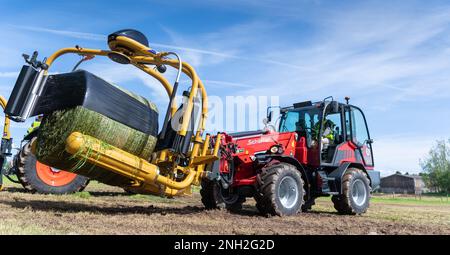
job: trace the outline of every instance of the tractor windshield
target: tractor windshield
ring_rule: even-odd
[[[316,107],[304,107],[297,109],[291,109],[287,111],[282,114],[279,128],[279,132],[298,132],[299,136],[310,137],[314,137],[315,132],[314,129],[318,126],[317,123],[319,122],[321,110]]]

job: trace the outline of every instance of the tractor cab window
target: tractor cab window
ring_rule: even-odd
[[[300,118],[300,112],[296,111],[287,111],[283,116],[281,120],[280,127],[280,132],[292,132],[297,131],[302,128],[298,125],[301,125],[298,123]]]
[[[332,137],[332,143],[336,144],[340,144],[343,140],[343,135],[342,131],[343,131],[341,120],[341,113],[332,113],[334,114],[330,114],[326,115],[325,120],[324,122],[326,126],[324,128],[324,135],[333,134],[329,137]]]
[[[307,108],[303,108],[290,110],[286,112],[282,115],[279,130],[279,132],[297,132],[300,137],[306,137],[307,146],[311,148],[311,143],[313,139],[316,139],[315,135],[314,128],[318,125],[320,116],[320,109],[313,107],[309,107]]]
[[[342,124],[341,111],[336,113],[330,113],[325,115],[324,119],[322,123],[322,133],[320,137],[321,149],[322,149],[321,154],[321,158],[324,163],[331,163],[333,160],[335,152],[337,148],[343,141],[343,131]]]
[[[361,110],[355,107],[350,107],[350,109],[346,110],[346,122],[350,121],[349,126],[351,126],[347,128],[347,139],[353,142],[358,148],[359,153],[365,164],[371,166],[373,165],[372,150],[371,142],[365,118]]]

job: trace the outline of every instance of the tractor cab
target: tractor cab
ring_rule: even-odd
[[[290,107],[281,108],[280,113],[278,129],[279,133],[290,132],[296,132],[297,136],[296,157],[298,161],[305,165],[316,167],[337,167],[346,162],[357,162],[369,169],[373,167],[372,141],[369,134],[365,117],[362,111],[357,107],[346,103],[346,104],[335,101],[330,97],[318,102],[313,103],[310,101],[297,103]],[[272,115],[270,111],[268,120]]]

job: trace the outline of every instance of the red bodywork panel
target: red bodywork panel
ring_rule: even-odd
[[[260,153],[266,153],[273,145],[280,145],[284,150],[284,155],[288,155],[295,156],[296,152],[295,152],[297,143],[295,138],[296,134],[295,132],[281,133],[270,131],[263,134],[259,134],[242,137],[234,137],[225,133],[223,133],[222,145],[227,148],[229,144],[232,144],[235,149],[231,156],[233,157],[236,171],[233,180],[233,186],[252,185],[255,183],[258,168],[254,164],[254,155]],[[223,173],[229,173],[229,162],[223,158],[221,159],[220,170]]]

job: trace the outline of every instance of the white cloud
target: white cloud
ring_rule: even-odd
[[[320,30],[317,37],[312,39],[308,46],[300,49],[295,45],[290,45],[279,51],[265,52],[266,59],[276,59],[295,66],[308,66],[311,70],[301,70],[294,72],[290,69],[272,68],[264,68],[258,74],[256,81],[249,81],[261,86],[246,92],[250,94],[258,93],[262,90],[269,94],[277,93],[288,97],[292,95],[292,88],[296,88],[304,94],[314,94],[323,95],[329,93],[335,94],[337,89],[342,92],[361,94],[362,91],[373,91],[372,95],[376,98],[380,95],[386,100],[379,104],[375,99],[370,102],[371,107],[385,107],[386,103],[391,104],[404,100],[431,100],[435,98],[450,97],[448,90],[441,90],[446,86],[450,85],[450,55],[448,51],[450,24],[449,8],[438,10],[428,10],[412,15],[386,10],[366,9],[349,11],[344,14],[338,14],[332,15],[322,20],[314,20],[316,27]],[[388,97],[380,91],[389,91]],[[281,82],[279,77],[289,77]]]
[[[209,80],[203,79],[205,80],[202,80],[205,84],[210,85],[215,85],[231,87],[247,88],[251,88],[255,86],[253,85],[245,84],[241,83],[231,82],[223,81]]]
[[[106,37],[105,35],[90,33],[61,30],[51,29],[41,27],[29,26],[14,26],[16,25],[12,26],[12,27],[20,29],[25,30],[36,32],[42,32],[69,37],[86,40],[104,41]]]
[[[218,33],[214,33],[206,34],[194,40],[188,39],[181,39],[181,36],[172,31],[165,29],[172,37],[174,41],[179,42],[175,45],[162,43],[150,42],[150,47],[157,47],[160,51],[164,49],[172,49],[181,51],[188,62],[195,66],[221,63],[227,60],[253,61],[266,64],[285,67],[302,70],[311,70],[308,66],[296,65],[286,62],[276,60],[272,58],[268,59],[244,55],[238,55],[239,51],[236,42],[240,42],[242,47],[243,40],[236,40],[236,38],[248,38],[246,32],[258,28],[266,28],[268,24],[245,24],[227,29]],[[27,26],[17,26],[13,25],[9,27],[36,32],[41,32],[73,38],[86,40],[101,41],[105,40],[106,35],[91,33],[63,30],[51,29],[43,27]],[[194,45],[196,41],[199,46],[198,48],[177,46],[180,45]],[[226,41],[220,36],[228,35]],[[205,50],[212,47],[217,50]],[[204,57],[205,54],[210,57]]]
[[[19,72],[0,72],[0,78],[14,78],[18,76]]]
[[[421,170],[419,163],[419,159],[425,158],[430,149],[436,140],[436,137],[431,136],[425,137],[426,136],[418,137],[416,135],[401,134],[397,135],[393,135],[381,137],[375,140],[374,146],[374,157],[376,170],[381,171],[382,175],[384,176],[395,173],[396,171],[412,173],[419,173]]]

